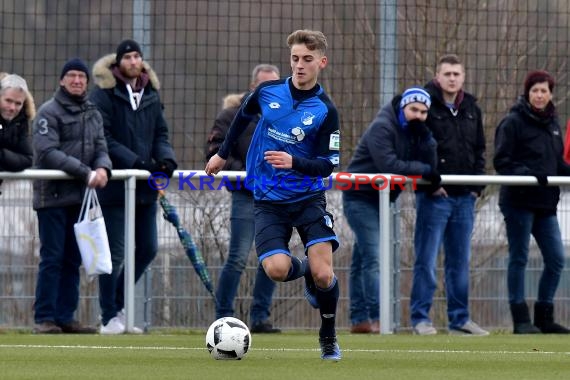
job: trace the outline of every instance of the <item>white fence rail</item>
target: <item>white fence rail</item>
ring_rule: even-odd
[[[381,333],[386,334],[391,333],[400,328],[401,321],[397,307],[405,297],[398,291],[399,287],[394,275],[407,268],[400,268],[400,264],[393,257],[400,257],[393,251],[399,247],[394,241],[391,229],[395,225],[389,203],[389,185],[379,192],[380,211],[380,239],[381,245],[379,253],[380,260],[381,296]],[[137,179],[147,179],[149,174],[145,171],[135,170],[114,170],[112,180],[122,180],[126,182],[126,210],[127,214],[126,227],[125,255],[126,259],[125,294],[125,306],[127,318],[127,328],[134,326],[135,292],[133,271],[134,253],[134,193]],[[493,175],[477,176],[457,176],[445,175],[441,177],[444,184],[504,185],[533,185],[537,184],[535,177],[517,176],[497,176]],[[169,192],[194,190],[190,188],[202,190],[208,190],[212,184],[209,177],[202,171],[176,171],[169,187]],[[17,173],[0,172],[0,179],[30,181],[36,179],[66,179],[71,178],[63,172],[56,170],[41,170],[32,169]],[[222,172],[217,175],[213,185],[216,189],[222,178],[228,179],[245,178],[245,172]],[[570,185],[570,177],[549,177],[549,185]],[[10,217],[11,223],[16,225],[20,210],[9,215],[3,214],[5,224]],[[379,179],[377,174],[359,174],[361,181],[364,175],[370,180],[375,177]],[[18,195],[19,199],[31,199],[32,193]],[[5,203],[10,203],[10,199],[3,199],[0,195],[0,207]],[[337,209],[335,217],[340,218],[342,213],[336,204]],[[561,223],[563,234],[566,235],[565,223]],[[339,173],[333,173],[331,178],[334,182]],[[2,241],[0,246],[4,247],[10,242]],[[10,239],[9,233],[4,235],[3,240]],[[391,180],[391,175],[384,175],[386,180]],[[344,173],[343,181],[347,181],[348,176]],[[303,327],[303,323],[297,323],[296,327]],[[349,302],[343,296],[345,305]],[[354,175],[348,180],[354,181]],[[21,204],[18,210],[23,209]],[[4,307],[4,312],[9,312]],[[32,206],[30,202],[25,204]],[[502,219],[497,222],[502,223]]]

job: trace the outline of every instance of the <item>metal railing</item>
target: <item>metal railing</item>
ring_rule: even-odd
[[[390,181],[392,177],[389,173],[379,179],[378,174],[358,174],[360,178],[367,177],[369,181],[375,177],[381,188],[379,192],[380,216],[380,248],[379,252],[380,266],[380,298],[381,334],[391,334],[398,325],[399,316],[394,305],[399,304],[401,295],[394,292],[394,287],[399,287],[392,274],[399,271],[394,252],[399,247],[394,241],[394,213],[390,210],[389,195],[389,186],[381,186],[383,180]],[[148,172],[139,170],[114,170],[112,180],[122,180],[126,182],[125,190],[126,200],[125,209],[126,213],[125,228],[125,305],[127,328],[131,330],[134,325],[134,303],[135,297],[134,274],[134,229],[135,217],[134,212],[136,179],[143,180],[148,178]],[[442,184],[499,185],[537,185],[536,177],[526,176],[509,176],[487,175],[476,176],[442,175]],[[45,170],[29,169],[19,173],[0,172],[0,179],[21,179],[25,180],[44,179],[60,180],[73,178],[59,170]],[[178,189],[182,189],[190,181],[195,187],[209,189],[203,186],[204,180],[210,181],[204,171],[175,171],[172,182],[178,182]],[[232,180],[245,177],[245,172],[221,172],[214,177],[218,181],[223,178]],[[562,186],[570,184],[570,177],[548,177],[548,184]],[[333,182],[339,173],[333,173],[330,178]],[[354,176],[348,179],[354,183]],[[347,181],[347,176],[343,176],[343,181]],[[214,182],[215,188],[219,182]]]

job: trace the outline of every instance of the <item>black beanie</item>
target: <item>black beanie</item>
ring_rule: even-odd
[[[79,58],[73,58],[69,60],[68,60],[63,67],[62,72],[61,70],[60,81],[65,76],[67,72],[72,70],[81,71],[85,73],[87,77],[87,80],[89,80],[89,70],[87,64]]]
[[[141,49],[139,45],[136,41],[128,39],[123,41],[118,45],[118,46],[116,50],[116,64],[120,64],[120,62],[124,54],[135,51],[139,53],[142,58],[142,53]]]

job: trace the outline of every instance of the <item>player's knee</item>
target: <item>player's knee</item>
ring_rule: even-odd
[[[289,272],[289,267],[283,266],[278,263],[272,262],[266,259],[263,263],[263,267],[268,277],[275,281],[283,281],[286,279]]]
[[[328,268],[324,268],[320,270],[312,271],[313,278],[316,285],[318,287],[322,289],[327,289],[332,284],[333,278],[333,272]]]

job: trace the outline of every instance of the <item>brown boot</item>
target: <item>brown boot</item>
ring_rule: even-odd
[[[89,326],[85,326],[81,325],[78,321],[71,321],[71,322],[63,324],[59,324],[59,328],[60,327],[62,332],[68,334],[93,334],[97,333],[97,329],[93,327]]]
[[[350,333],[357,334],[368,334],[372,332],[372,327],[370,322],[368,321],[364,321],[351,326]]]
[[[58,326],[52,321],[46,321],[39,323],[35,324],[33,331],[32,329],[33,334],[58,334],[62,333],[62,329]]]

